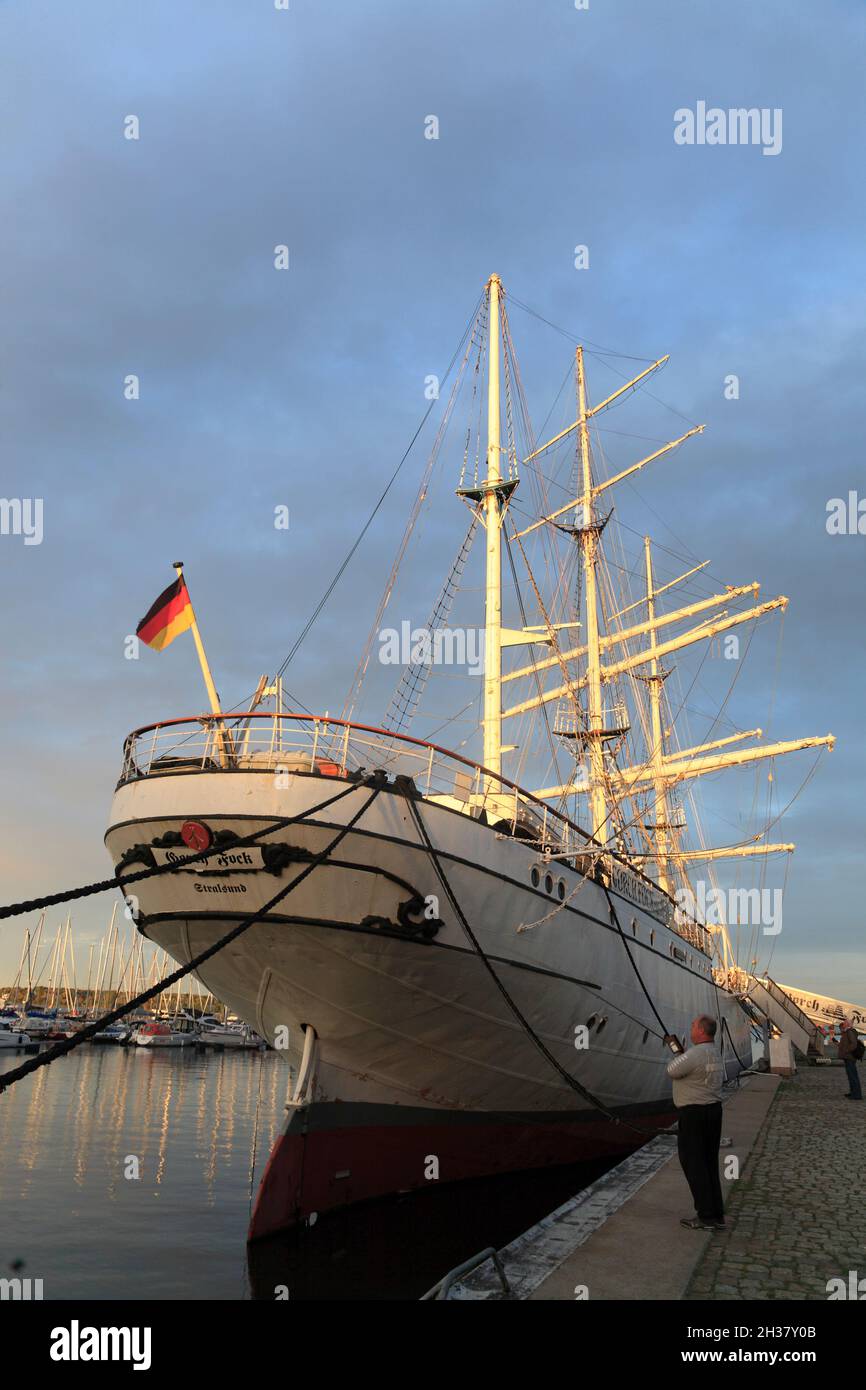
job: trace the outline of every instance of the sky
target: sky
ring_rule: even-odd
[[[781,639],[767,637],[729,712],[743,729],[761,724],[779,738],[833,732],[837,739],[778,831],[799,846],[785,879],[785,927],[771,949],[777,979],[864,1004],[863,616],[866,534],[827,534],[828,500],[866,497],[864,379],[863,6],[850,0],[807,5],[628,0],[444,1],[434,6],[340,0],[150,1],[145,7],[90,0],[74,7],[4,1],[0,8],[0,104],[6,210],[0,226],[0,434],[3,499],[42,499],[41,543],[0,533],[3,586],[0,712],[2,901],[12,902],[104,877],[109,867],[102,841],[126,732],[139,725],[203,708],[203,691],[189,638],[127,661],[123,644],[182,558],[224,704],[234,704],[283,661],[390,478],[426,411],[425,379],[443,373],[489,275],[571,339],[506,301],[534,423],[551,411],[577,338],[641,358],[672,357],[651,396],[633,400],[620,428],[663,438],[687,428],[659,400],[708,432],[616,501],[633,557],[647,528],[672,552],[712,557],[711,574],[791,598]],[[309,709],[341,708],[423,471],[429,430],[408,457],[343,578],[285,674],[290,691]],[[677,112],[705,107],[777,112],[778,152],[753,144],[676,143]],[[390,616],[422,621],[466,525],[452,499],[429,518],[427,582],[408,583]],[[74,909],[77,956],[101,936],[111,907],[100,897]],[[0,982],[12,979],[27,918],[4,923],[0,936]],[[815,759],[804,752],[780,772],[779,805],[796,793]],[[463,449],[451,438],[438,480],[445,496],[455,488]],[[611,469],[633,460],[636,440],[611,437]],[[707,794],[712,833],[725,794],[715,781]],[[591,360],[599,394],[609,386],[605,360]],[[278,505],[289,507],[289,530],[273,527]],[[275,247],[288,246],[288,270],[275,268]],[[551,425],[569,418],[561,399]]]

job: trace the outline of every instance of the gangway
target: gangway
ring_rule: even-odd
[[[825,1056],[825,1037],[818,1027],[782,987],[769,976],[761,977],[746,975],[746,987],[743,992],[746,997],[785,1036],[789,1037],[795,1049],[804,1056]]]

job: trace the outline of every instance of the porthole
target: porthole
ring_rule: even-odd
[[[635,918],[633,918],[631,924],[633,936],[637,937],[637,922]]]
[[[545,877],[544,886],[545,891],[548,895],[552,895],[553,891],[553,880],[552,875],[548,873]]]
[[[564,880],[560,879],[557,884],[557,895],[560,902],[564,902],[566,895],[566,886]]]
[[[540,873],[537,867],[533,866],[531,870],[531,883],[534,888],[538,888],[540,883]]]
[[[655,934],[653,929],[651,929],[650,936],[650,942],[651,946],[654,945]]]
[[[605,1027],[607,1023],[607,1017],[603,1017],[599,1023],[596,1032],[598,1036]]]
[[[594,1027],[597,1020],[597,1015],[593,1014],[587,1021],[586,1027],[589,1031]]]

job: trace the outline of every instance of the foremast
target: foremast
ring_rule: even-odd
[[[493,273],[487,282],[488,344],[486,478],[475,486],[458,489],[458,494],[471,505],[484,526],[486,535],[485,602],[485,653],[483,731],[483,765],[491,775],[486,778],[482,804],[492,814],[507,813],[500,781],[504,748],[502,742],[502,648],[536,643],[551,644],[550,633],[527,629],[513,629],[502,626],[502,527],[510,499],[518,484],[517,474],[503,475],[502,465],[500,368],[503,351],[503,328],[506,324],[503,304],[504,290],[499,276]]]

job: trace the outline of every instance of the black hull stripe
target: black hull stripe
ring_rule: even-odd
[[[272,913],[260,925],[276,923],[289,926],[305,926],[365,935],[376,938],[383,937],[426,950],[434,948],[476,958],[476,953],[469,948],[438,941],[419,938],[407,932],[369,927],[356,923],[302,916],[285,915]],[[249,914],[225,912],[213,913],[183,912],[146,915],[140,913],[140,921],[147,927],[159,922],[193,921],[212,921],[217,915],[220,921],[242,921]],[[488,958],[495,962],[597,991],[603,989],[602,985],[552,970],[488,953]]]
[[[522,1124],[528,1126],[597,1123],[614,1123],[588,1105],[579,1109],[547,1111],[495,1111],[443,1110],[372,1102],[314,1102],[304,1110],[305,1131],[331,1130],[371,1126],[404,1127],[439,1125],[447,1127],[482,1128],[489,1126]],[[611,1107],[615,1120],[638,1119],[644,1116],[670,1113],[675,1120],[675,1109],[670,1094],[650,1101]],[[291,1116],[285,1132],[291,1132]]]
[[[609,922],[570,904],[554,902],[549,896],[533,888],[531,884],[511,877],[489,868],[484,864],[455,855],[443,850],[437,850],[440,858],[476,871],[531,894],[550,906],[554,906],[617,935],[617,929]],[[719,989],[712,977],[703,973],[634,936],[628,943],[646,950],[667,963],[692,975],[706,985]],[[395,845],[422,855],[426,853],[423,846],[388,835],[355,827],[352,834]],[[148,824],[162,824],[177,817],[163,815],[143,818],[118,823],[109,827],[105,837],[118,830],[133,826]],[[216,819],[239,821],[268,822],[267,816],[256,815],[220,813],[219,818],[209,813],[210,822]],[[665,924],[654,918],[661,930],[669,931],[675,939],[702,956],[703,952],[680,936]],[[612,896],[616,897],[632,911],[648,911],[631,902],[613,889],[609,889]],[[309,823],[326,830],[336,831],[340,828],[339,824],[321,820]],[[188,917],[193,918],[195,914],[186,913],[161,914],[165,917]],[[189,818],[208,818],[204,813],[189,812]],[[232,915],[219,913],[220,917]],[[156,920],[155,915],[147,920]]]

